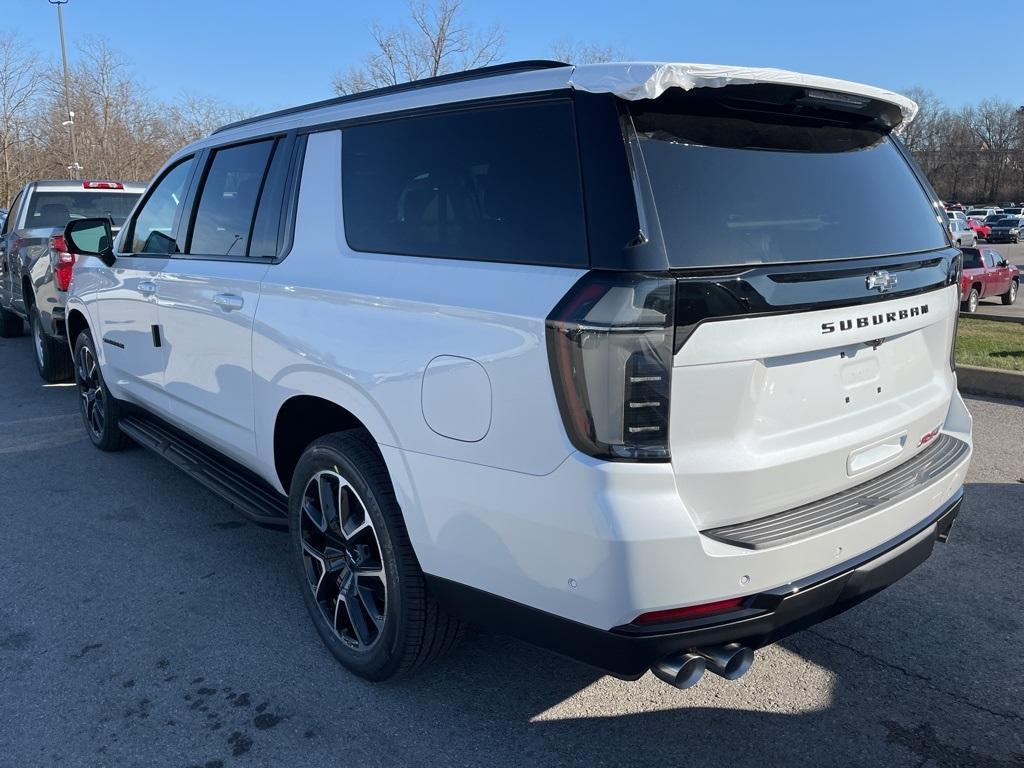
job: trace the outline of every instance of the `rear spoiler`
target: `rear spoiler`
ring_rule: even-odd
[[[656,99],[668,89],[721,88],[728,86],[765,84],[803,88],[807,99],[835,109],[869,115],[890,130],[906,125],[918,114],[918,106],[914,101],[894,92],[849,81],[776,69],[681,63],[642,63],[584,65],[575,68],[569,82],[570,88],[596,93],[610,93],[624,100]]]

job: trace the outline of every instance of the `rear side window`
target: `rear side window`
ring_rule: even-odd
[[[275,141],[271,139],[214,151],[199,197],[188,252],[192,254],[219,256],[246,256],[255,210]]]
[[[175,231],[178,213],[191,177],[194,163],[194,157],[189,157],[168,170],[152,189],[145,202],[134,220],[131,233],[131,252],[136,253],[169,254],[180,252],[181,248],[175,237]]]
[[[680,268],[831,260],[918,252],[946,247],[946,239],[930,200],[893,140],[877,129],[852,127],[837,120],[811,119],[799,112],[783,118],[737,101],[727,108],[709,101],[707,96],[668,96],[629,105],[671,265]]]
[[[488,261],[586,267],[587,255],[580,173],[571,103],[567,101],[496,107],[410,118],[346,128],[343,133],[343,213],[348,246],[360,251]]]

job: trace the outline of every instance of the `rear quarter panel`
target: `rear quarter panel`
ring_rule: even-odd
[[[413,452],[535,475],[551,473],[572,451],[557,408],[547,362],[545,320],[554,305],[583,272],[577,270],[353,252],[345,242],[341,212],[340,131],[311,134],[307,145],[293,247],[285,260],[267,271],[254,324],[253,361],[257,443],[262,474],[276,484],[273,457],[274,423],[281,405],[295,395],[318,395],[349,410],[366,425],[378,443]],[[485,436],[473,442],[450,438],[433,431],[424,418],[421,401],[423,376],[429,362],[442,355],[473,359],[485,369],[491,390],[491,420]],[[390,466],[393,475],[405,473],[401,466]]]

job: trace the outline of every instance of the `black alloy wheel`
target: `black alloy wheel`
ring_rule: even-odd
[[[307,586],[311,591],[324,619],[339,640],[354,651],[367,652],[379,641],[386,615],[388,592],[380,545],[371,519],[363,502],[348,480],[334,470],[322,470],[309,480],[302,496],[301,539]]]

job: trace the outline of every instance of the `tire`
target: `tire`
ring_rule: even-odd
[[[1012,280],[1010,286],[1007,292],[1001,295],[1002,304],[1008,306],[1014,304],[1016,299],[1019,288],[1019,280]]]
[[[72,380],[74,373],[71,353],[65,340],[53,337],[46,333],[42,326],[38,310],[33,303],[30,312],[30,326],[33,342],[33,348],[37,369],[41,378],[50,383],[56,383]]]
[[[18,337],[24,334],[24,323],[21,317],[14,313],[4,308],[0,308],[0,338],[9,338]]]
[[[85,428],[94,446],[104,451],[117,451],[129,444],[129,440],[119,428],[119,420],[122,408],[119,401],[112,397],[104,382],[99,364],[94,342],[89,331],[85,330],[80,333],[76,341],[74,355],[74,377],[78,387],[80,410]]]
[[[289,503],[292,555],[304,600],[315,627],[329,650],[348,670],[368,680],[381,681],[409,672],[446,654],[464,633],[463,623],[447,615],[428,592],[385,466],[371,437],[364,430],[352,430],[324,436],[313,442],[302,455],[293,474]]]
[[[963,305],[963,311],[970,313],[976,312],[979,299],[979,295],[977,289],[972,288],[967,300]]]

